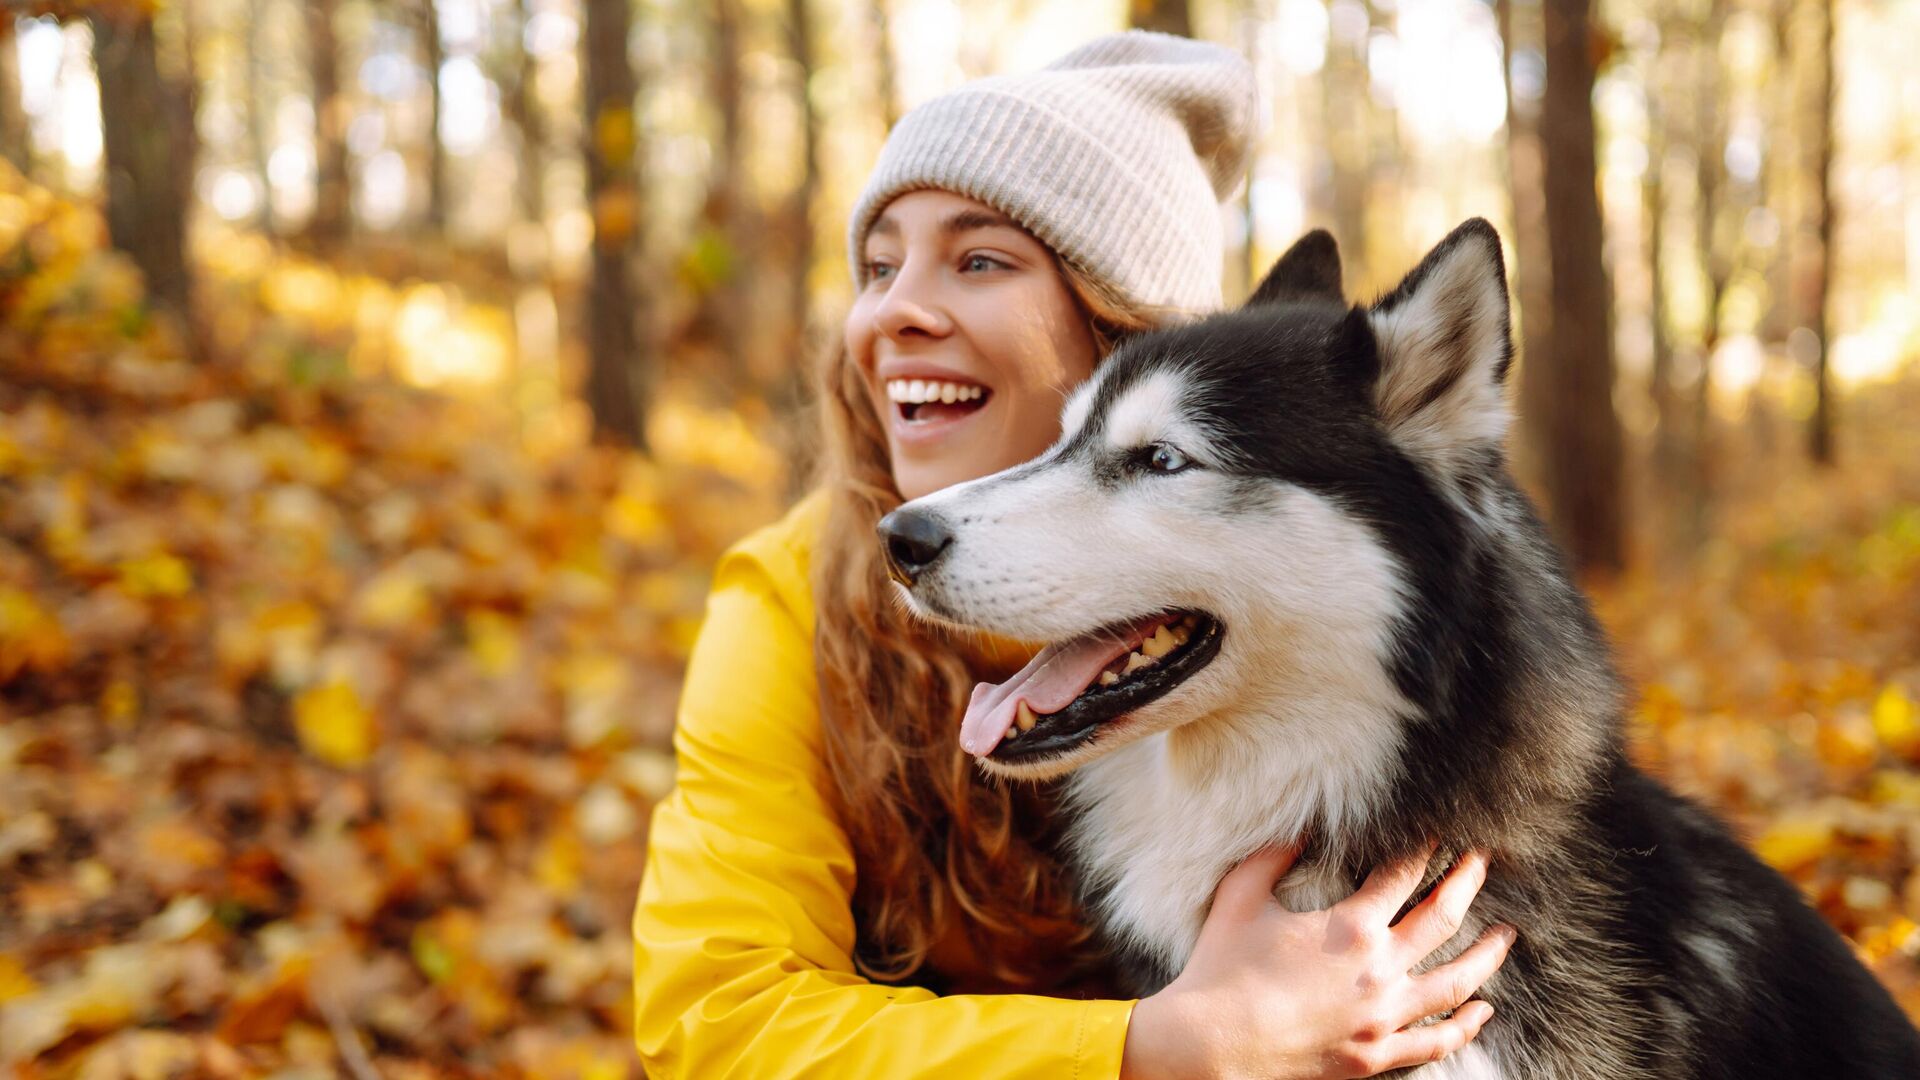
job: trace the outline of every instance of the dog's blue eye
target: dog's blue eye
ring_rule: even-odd
[[[1156,471],[1164,473],[1178,472],[1190,466],[1192,462],[1176,448],[1166,444],[1155,444],[1148,459],[1150,466]]]

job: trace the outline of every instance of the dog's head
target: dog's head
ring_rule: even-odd
[[[1061,439],[1035,461],[910,502],[880,522],[892,574],[913,610],[923,616],[1051,645],[1005,685],[977,687],[963,727],[963,744],[995,772],[1033,778],[1055,775],[1143,736],[1268,703],[1314,680],[1351,679],[1357,649],[1384,661],[1415,597],[1423,562],[1447,559],[1451,536],[1472,525],[1510,420],[1503,387],[1511,356],[1508,296],[1498,236],[1477,218],[1450,233],[1390,294],[1370,305],[1350,307],[1341,295],[1339,255],[1329,234],[1315,231],[1286,252],[1242,309],[1130,339],[1066,403]],[[1376,695],[1383,710],[1401,707],[1392,679],[1380,678],[1353,692]]]

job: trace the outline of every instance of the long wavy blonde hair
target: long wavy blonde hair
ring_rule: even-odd
[[[972,687],[981,677],[1004,678],[966,637],[912,619],[890,593],[875,534],[877,520],[904,501],[895,486],[881,415],[843,341],[837,338],[821,356],[815,386],[822,436],[818,482],[829,490],[831,507],[813,565],[816,623],[815,654],[830,791],[856,855],[857,965],[870,979],[912,980],[957,919],[991,975],[1009,987],[1044,989],[1082,977],[1097,966],[1069,879],[1053,855],[1052,789],[999,783],[984,776],[958,746],[957,727]],[[1166,323],[1171,313],[1135,303],[1055,254],[1054,263],[1092,329],[1099,364],[1126,335]]]

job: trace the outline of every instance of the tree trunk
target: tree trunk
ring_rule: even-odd
[[[1188,37],[1192,37],[1192,22],[1189,0],[1129,0],[1129,24],[1132,28],[1156,31]]]
[[[787,0],[790,50],[798,70],[798,100],[803,116],[803,165],[802,178],[789,203],[788,226],[794,245],[789,300],[789,316],[796,340],[806,342],[810,319],[809,273],[814,257],[812,206],[819,187],[820,174],[821,116],[812,101],[810,89],[816,63],[808,0]]]
[[[1602,256],[1602,221],[1598,199],[1589,0],[1546,0],[1544,7],[1546,77],[1541,126],[1547,219],[1551,246],[1551,290],[1555,351],[1545,371],[1552,384],[1552,417],[1559,436],[1545,448],[1550,525],[1581,571],[1613,572],[1624,566],[1620,425],[1612,403],[1613,369],[1610,289]]]
[[[316,185],[314,211],[306,229],[312,241],[330,247],[344,240],[350,228],[350,190],[345,130],[348,118],[346,101],[340,93],[337,42],[334,20],[338,0],[308,0],[304,5],[308,31],[309,63],[315,120]]]
[[[595,440],[644,447],[644,393],[641,384],[646,362],[637,330],[636,297],[629,285],[629,258],[640,218],[640,188],[637,168],[635,104],[637,81],[628,50],[633,20],[628,0],[585,0],[585,25],[582,35],[587,181],[594,222],[591,278],[588,297],[589,361],[587,392]]]
[[[1732,274],[1732,254],[1722,242],[1720,222],[1728,188],[1724,150],[1727,134],[1718,46],[1727,17],[1728,0],[1712,0],[1695,46],[1695,84],[1692,89],[1695,105],[1694,155],[1696,167],[1696,244],[1705,275],[1704,315],[1698,347],[1698,375],[1693,387],[1690,465],[1684,476],[1689,523],[1687,540],[1697,546],[1709,532],[1717,451],[1711,416],[1714,357],[1721,334],[1722,303]]]
[[[21,101],[22,92],[18,63],[18,43],[13,16],[0,13],[0,154],[24,175],[32,175],[32,159],[29,126]]]
[[[1370,162],[1370,100],[1366,54],[1369,26],[1342,27],[1337,3],[1328,3],[1331,18],[1324,73],[1320,89],[1323,152],[1326,156],[1318,200],[1330,213],[1332,228],[1347,263],[1347,281],[1364,289],[1371,281],[1372,265],[1367,226]]]
[[[885,128],[890,131],[901,115],[897,77],[896,60],[893,46],[889,0],[868,0],[866,11],[874,39],[879,70],[879,95]]]
[[[1524,3],[1524,11],[1515,11],[1515,0],[1498,0],[1496,14],[1503,44],[1507,109],[1507,160],[1513,223],[1511,241],[1516,255],[1515,294],[1519,317],[1518,391],[1521,435],[1516,451],[1517,470],[1537,485],[1542,484],[1547,448],[1556,435],[1551,419],[1549,367],[1551,360],[1551,275],[1539,124],[1540,99],[1518,96],[1513,81],[1513,59],[1524,44],[1538,44],[1540,35],[1538,3]]]
[[[152,19],[148,16],[95,14],[91,20],[102,110],[106,214],[112,245],[129,254],[144,274],[149,301],[172,312],[192,331],[191,284],[185,260],[186,172],[178,158],[190,144],[179,130],[179,111],[174,90],[160,76]]]
[[[272,118],[275,101],[268,92],[262,75],[268,57],[263,42],[266,0],[249,0],[244,66],[248,150],[259,184],[260,199],[254,226],[270,238],[277,234],[273,208],[273,189],[269,166],[272,152]]]
[[[1651,360],[1648,386],[1655,409],[1653,460],[1656,476],[1669,476],[1680,464],[1681,419],[1673,379],[1673,354],[1666,299],[1667,282],[1664,266],[1666,191],[1661,166],[1667,149],[1660,103],[1650,105],[1649,164],[1642,186],[1643,211],[1647,219],[1647,259]]]
[[[437,0],[421,0],[417,15],[430,96],[430,117],[427,135],[427,187],[426,220],[430,230],[436,234],[443,233],[447,223],[447,185],[445,148],[441,132],[443,112],[443,97],[440,74],[445,63],[445,50],[438,17]]]
[[[1816,268],[1811,277],[1806,304],[1818,348],[1814,364],[1815,406],[1809,430],[1810,454],[1815,462],[1826,467],[1834,463],[1833,405],[1830,366],[1832,331],[1829,315],[1829,294],[1834,266],[1835,203],[1831,183],[1833,153],[1836,6],[1820,4],[1822,30],[1815,59],[1820,68],[1815,90],[1816,126],[1810,151],[1818,249]]]
[[[544,172],[545,127],[535,89],[537,62],[525,46],[525,33],[531,17],[531,0],[516,0],[514,66],[505,102],[508,120],[514,125],[518,136],[517,192],[523,219],[540,224],[545,221],[545,201],[542,187]]]
[[[1659,44],[1649,62],[1645,90],[1647,105],[1647,165],[1641,188],[1643,214],[1646,219],[1647,267],[1649,295],[1648,316],[1651,354],[1648,389],[1655,413],[1652,454],[1653,477],[1661,482],[1675,475],[1682,465],[1683,425],[1675,383],[1673,346],[1667,303],[1668,280],[1665,261],[1667,198],[1664,168],[1668,152],[1672,81],[1668,74],[1674,53],[1670,45],[1676,30],[1670,19],[1659,24]]]
[[[741,12],[739,0],[713,0],[709,8],[712,56],[709,85],[720,128],[713,143],[706,195],[702,209],[698,243],[702,249],[698,302],[686,335],[695,349],[712,350],[736,387],[744,389],[755,382],[748,352],[754,329],[747,255],[755,241],[743,159]]]

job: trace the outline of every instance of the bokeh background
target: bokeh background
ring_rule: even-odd
[[[1230,300],[1305,228],[1335,231],[1357,296],[1384,289],[1461,218],[1487,215],[1506,237],[1520,329],[1518,468],[1574,557],[1640,693],[1631,721],[1638,757],[1730,818],[1920,1014],[1920,65],[1920,5],[1885,0],[722,0],[11,0],[0,7],[0,1037],[0,1064],[18,1077],[632,1077],[629,917],[643,860],[648,807],[672,784],[672,707],[715,555],[807,485],[806,369],[846,310],[845,215],[894,117],[968,77],[1036,67],[1096,34],[1137,24],[1239,48],[1257,67],[1270,126],[1226,219]]]

